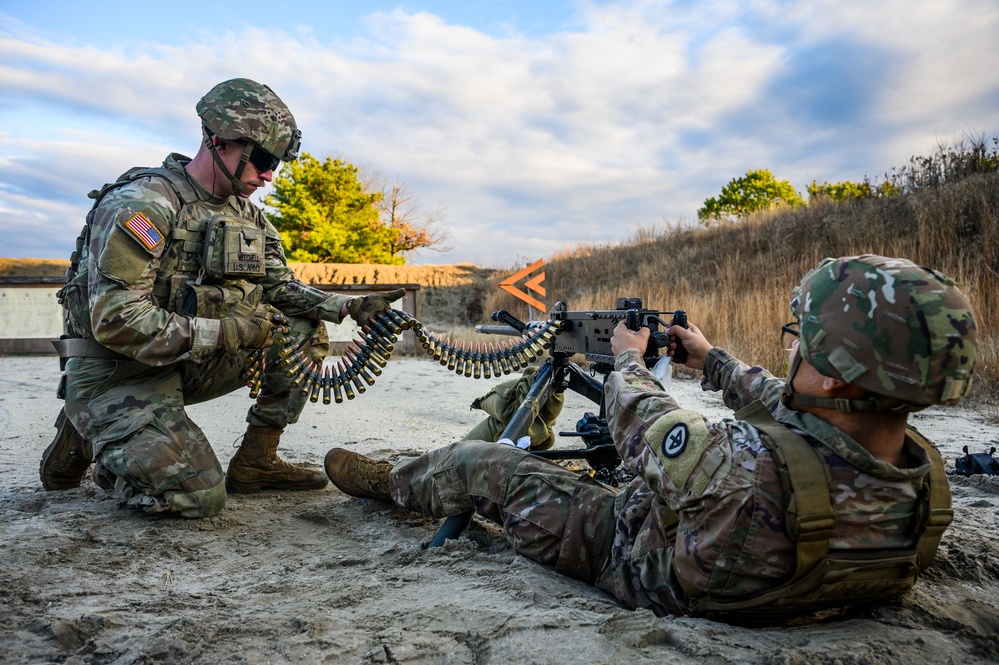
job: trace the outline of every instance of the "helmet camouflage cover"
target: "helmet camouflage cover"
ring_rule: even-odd
[[[197,112],[206,128],[225,141],[249,140],[276,158],[286,161],[297,159],[301,141],[301,133],[291,112],[281,99],[267,86],[245,78],[237,78],[222,82],[211,89],[196,105]]]
[[[907,260],[870,255],[825,260],[805,276],[791,297],[790,308],[800,322],[799,354],[822,375],[842,379],[878,395],[890,397],[910,405],[954,404],[970,390],[977,353],[977,326],[969,300],[951,278],[933,270],[919,267]]]

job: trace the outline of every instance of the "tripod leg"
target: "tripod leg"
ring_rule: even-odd
[[[426,546],[426,548],[433,548],[443,546],[445,541],[451,539],[457,539],[467,528],[470,523],[474,513],[470,511],[458,515],[452,516],[447,518],[438,530],[433,538]]]
[[[546,362],[536,373],[530,390],[500,436],[500,440],[505,438],[515,443],[522,437],[527,435],[530,426],[538,416],[541,408],[550,396],[553,388],[553,382],[554,370],[551,364]],[[447,518],[444,523],[427,546],[429,548],[442,546],[446,540],[458,538],[470,524],[473,513],[469,512]]]

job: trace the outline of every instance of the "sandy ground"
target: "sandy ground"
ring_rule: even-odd
[[[54,432],[52,425],[61,403],[53,395],[59,372],[55,358],[9,357],[0,362],[0,663],[135,663],[621,663],[907,663],[996,663],[999,659],[999,478],[953,478],[956,517],[930,570],[903,601],[769,628],[745,628],[691,618],[658,618],[648,612],[622,610],[609,597],[516,555],[491,527],[476,523],[461,540],[435,550],[420,549],[439,524],[377,502],[350,498],[333,489],[293,495],[272,493],[235,497],[217,518],[193,521],[149,516],[121,507],[88,479],[79,489],[48,493],[38,483],[38,461]],[[281,452],[290,461],[319,463],[330,446],[345,446],[374,456],[391,457],[432,449],[459,438],[481,418],[467,406],[495,382],[458,377],[426,359],[393,359],[376,385],[355,400],[341,405],[309,404],[300,422],[286,433]],[[976,453],[999,441],[999,428],[972,411],[951,410],[920,413],[915,423],[939,444],[950,463],[966,443]],[[190,409],[194,419],[204,428],[224,465],[232,455],[249,400],[245,391]],[[674,381],[680,404],[720,416],[726,411],[714,395],[702,393],[694,381]],[[559,426],[568,430],[591,404],[570,394]]]

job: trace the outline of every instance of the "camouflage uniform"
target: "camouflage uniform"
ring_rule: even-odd
[[[90,337],[133,361],[71,357],[66,366],[66,412],[79,432],[93,444],[96,481],[115,488],[122,499],[151,511],[167,511],[189,516],[213,515],[225,504],[224,473],[205,435],[187,416],[184,405],[211,399],[246,385],[247,350],[231,356],[219,345],[220,319],[181,313],[185,290],[192,283],[226,286],[227,280],[204,277],[200,261],[208,220],[224,215],[250,221],[265,237],[265,276],[247,278],[263,289],[263,301],[279,309],[291,322],[291,342],[302,345],[302,352],[324,358],[329,342],[320,319],[338,322],[345,296],[332,296],[296,280],[285,259],[279,233],[253,204],[237,196],[213,196],[183,171],[188,158],[172,153],[162,165],[183,179],[196,195],[195,203],[188,203],[164,176],[143,177],[107,193],[92,218],[89,244],[82,250],[81,269],[87,269],[90,318],[74,328],[77,337]],[[247,415],[248,424],[279,428],[296,421],[307,399],[291,388],[271,346],[261,393]],[[132,224],[138,214],[152,227],[152,237],[137,238]]]
[[[500,525],[517,552],[607,591],[628,608],[647,608],[660,615],[687,613],[689,596],[737,597],[779,584],[794,571],[796,549],[784,530],[784,495],[776,466],[755,428],[737,419],[711,423],[694,412],[681,409],[644,366],[639,352],[631,351],[621,356],[605,387],[610,430],[625,464],[639,476],[620,493],[520,450],[478,442],[462,442],[395,466],[389,479],[393,500],[400,506],[442,518],[472,509]],[[911,546],[911,528],[919,493],[930,463],[920,447],[906,443],[913,468],[899,469],[875,459],[858,444],[814,415],[787,410],[778,399],[783,382],[759,367],[750,368],[717,347],[707,356],[704,388],[723,391],[724,402],[735,410],[760,399],[779,421],[806,435],[830,462],[834,486],[842,489],[835,496],[836,524],[830,547],[843,549]],[[662,443],[668,434],[686,429],[683,448],[664,452]]]

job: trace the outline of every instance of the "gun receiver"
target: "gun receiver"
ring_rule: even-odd
[[[643,354],[645,362],[650,367],[658,361],[660,349],[677,340],[659,328],[674,325],[688,326],[685,309],[666,312],[643,308],[642,298],[618,298],[616,309],[570,311],[564,303],[558,302],[551,314],[551,320],[560,322],[560,329],[551,344],[551,351],[569,355],[583,354],[588,361],[597,364],[596,371],[606,373],[613,369],[614,355],[611,349],[611,339],[615,326],[622,320],[633,331],[647,326],[651,331],[648,345]],[[489,325],[475,326],[478,332],[490,334],[518,334],[545,326],[545,322],[533,321],[522,323],[505,310],[492,313],[492,319],[506,325],[493,326]],[[686,360],[686,351],[679,343],[672,358],[681,363]],[[661,318],[663,314],[672,316],[669,322]]]

